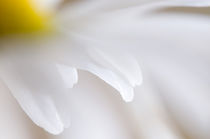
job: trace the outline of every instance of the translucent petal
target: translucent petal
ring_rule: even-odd
[[[20,53],[14,53],[14,55],[9,55],[5,59],[1,57],[1,65],[0,76],[6,84],[23,109],[32,120],[39,126],[43,128],[49,132],[53,134],[58,134],[62,132],[65,127],[69,126],[69,116],[67,107],[66,102],[67,104],[67,99],[66,95],[68,91],[64,84],[64,82],[61,77],[55,64],[46,62],[43,57],[35,56],[31,53],[24,55],[24,53],[18,54]]]
[[[96,42],[92,40],[85,39],[78,36],[70,36],[70,35],[66,37],[73,38],[75,39],[69,40],[69,45],[64,45],[63,48],[62,53],[62,57],[59,57],[64,64],[69,65],[70,65],[79,69],[86,70],[96,75],[102,79],[113,87],[120,92],[122,96],[125,101],[131,101],[133,98],[133,88],[137,85],[141,84],[142,80],[142,78],[141,71],[137,62],[130,55],[126,53],[121,50],[118,50],[113,47],[101,45],[101,43]]]
[[[59,71],[62,77],[63,81],[64,81],[67,88],[72,88],[74,85],[75,84],[78,82],[78,74],[76,68],[73,68],[65,65],[57,64],[58,71]]]

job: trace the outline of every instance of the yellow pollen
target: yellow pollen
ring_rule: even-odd
[[[31,3],[29,0],[0,0],[0,36],[7,34],[8,34],[29,33],[39,31],[46,29],[48,17],[44,14],[37,11],[36,12],[36,8]]]

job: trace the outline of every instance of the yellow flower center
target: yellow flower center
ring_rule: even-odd
[[[42,13],[35,8],[35,5],[32,4],[30,0],[0,0],[0,36],[7,34],[11,34],[28,33],[45,30],[45,29],[49,27],[47,22],[49,19],[49,17],[47,17],[46,13]]]

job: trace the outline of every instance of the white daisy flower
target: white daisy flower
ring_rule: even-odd
[[[1,1],[1,14],[1,37],[1,69],[0,71],[2,80],[4,81],[23,109],[34,122],[51,133],[56,134],[62,132],[64,128],[69,126],[69,120],[68,107],[67,103],[68,99],[66,96],[69,91],[68,88],[72,88],[74,84],[76,84],[78,79],[77,70],[79,69],[89,71],[105,81],[119,91],[125,101],[131,101],[133,98],[133,88],[137,85],[141,84],[142,80],[141,73],[138,63],[130,56],[115,50],[115,48],[111,48],[109,44],[81,35],[70,28],[67,28],[66,25],[71,26],[75,26],[75,20],[68,19],[68,22],[58,18],[67,18],[55,14],[53,18],[51,13],[54,12],[52,8],[55,2],[53,1],[49,3],[39,3],[44,7],[40,7],[36,4],[32,4],[31,1],[25,0],[17,1],[17,3],[11,0],[8,1]],[[56,19],[63,22],[59,24],[57,23]],[[34,8],[38,6],[38,9]]]
[[[50,0],[43,1],[23,0],[18,1],[8,0],[0,2],[0,33],[1,37],[0,66],[0,76],[29,117],[38,125],[53,134],[58,134],[62,132],[64,128],[69,127],[68,99],[66,95],[78,80],[77,70],[85,70],[97,76],[120,92],[122,98],[126,101],[131,101],[133,98],[134,86],[142,84],[142,77],[140,68],[138,62],[124,50],[124,46],[128,46],[133,44],[126,44],[113,43],[113,41],[104,41],[107,35],[114,35],[115,32],[112,32],[113,27],[119,28],[116,33],[131,31],[132,28],[125,28],[117,21],[115,25],[111,21],[117,18],[122,19],[131,12],[137,11],[143,14],[148,7],[170,5],[175,6],[179,5],[190,6],[209,6],[209,0],[203,0],[198,2],[194,0],[174,1],[162,1],[158,2],[150,1],[146,4],[147,1],[136,0],[128,1],[126,0],[113,2],[109,1],[72,1],[61,5],[62,1]],[[106,29],[106,32],[100,32],[97,27]],[[136,6],[136,8],[127,8],[128,4],[130,6]],[[133,21],[117,20],[128,23]],[[122,48],[115,47],[122,44]],[[137,29],[134,34],[140,30]]]

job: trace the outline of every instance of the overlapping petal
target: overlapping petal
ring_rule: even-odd
[[[39,126],[40,126],[49,132],[53,134],[57,134],[62,132],[64,128],[69,126],[70,118],[68,111],[67,99],[66,95],[68,91],[60,74],[58,69],[56,65],[48,61],[39,55],[35,55],[32,51],[18,53],[16,50],[15,53],[7,54],[5,57],[1,56],[1,64],[0,76],[6,84],[23,109],[32,120]],[[69,76],[77,74],[73,69]],[[76,82],[72,77],[72,84]],[[65,74],[67,77],[69,74]]]
[[[106,44],[115,44],[111,47],[121,49],[127,47],[127,50],[133,51],[136,55],[148,64],[152,65],[151,71],[157,76],[158,88],[166,89],[159,93],[166,93],[165,96],[169,102],[171,110],[175,112],[175,117],[187,133],[192,134],[198,138],[202,137],[205,138],[209,138],[208,128],[209,130],[208,121],[209,111],[207,107],[209,106],[208,87],[209,80],[207,79],[209,76],[207,70],[200,70],[203,69],[208,69],[209,57],[209,46],[208,48],[209,40],[209,13],[199,6],[208,6],[208,1],[187,1],[178,1],[179,3],[172,1],[167,3],[162,8],[161,6],[159,11],[154,8],[154,12],[150,7],[148,11],[143,14],[141,12],[140,7],[129,8],[107,13],[99,16],[95,16],[89,20],[85,20],[88,25],[82,24],[82,28],[74,28],[76,32],[79,32],[95,39],[96,40],[102,40]],[[208,62],[204,61],[208,57]],[[190,9],[186,7],[190,5]],[[170,7],[178,7],[175,9]],[[197,8],[192,8],[191,6],[195,7]],[[186,52],[183,55],[182,52]],[[102,59],[97,57],[96,59]],[[172,56],[175,59],[171,59]],[[188,65],[194,65],[192,66],[186,66]],[[161,84],[161,82],[166,84]]]
[[[94,74],[119,91],[125,101],[131,101],[133,98],[133,91],[135,86],[141,84],[142,80],[141,71],[139,67],[138,62],[125,52],[121,52],[121,44],[127,47],[132,44],[137,46],[137,43],[130,43],[130,40],[123,43],[120,41],[113,41],[113,38],[125,35],[124,38],[127,38],[129,34],[136,39],[139,38],[139,34],[143,32],[150,34],[145,30],[144,26],[146,22],[139,24],[139,18],[132,18],[137,17],[138,13],[129,15],[130,12],[136,11],[145,6],[141,6],[141,4],[147,1],[136,0],[130,1],[118,1],[113,2],[109,1],[90,2],[86,3],[82,2],[68,8],[67,12],[61,12],[62,15],[57,18],[65,19],[61,23],[69,24],[72,28],[69,29],[65,31],[65,36],[61,45],[60,46],[56,46],[54,54],[57,53],[53,59],[59,63],[55,63],[43,56],[34,56],[33,53],[23,52],[1,57],[1,63],[0,76],[4,81],[23,109],[35,123],[53,134],[57,134],[63,131],[63,129],[69,125],[69,115],[66,107],[67,99],[65,95],[68,91],[67,88],[71,88],[77,81],[77,69],[85,70]],[[150,4],[165,6],[188,6],[203,7],[210,5],[210,0],[202,0],[198,1],[194,0],[173,0],[169,1],[149,1],[146,7]],[[90,15],[81,20],[81,15]],[[102,16],[96,13],[100,8]],[[132,5],[136,8],[127,8]],[[117,11],[121,8],[126,9],[121,11]],[[110,40],[108,41],[101,41],[100,38],[105,38],[101,40]],[[73,19],[78,19],[74,21],[70,21]],[[142,37],[146,34],[142,34],[140,36]],[[135,6],[139,4],[139,8]],[[75,24],[77,24],[76,28],[74,28]],[[99,33],[103,31],[103,35]],[[78,23],[79,20],[83,23]]]
[[[121,93],[122,96],[125,101],[131,101],[133,98],[133,90],[136,85],[140,85],[142,81],[142,77],[140,68],[138,62],[128,54],[109,46],[87,38],[76,35],[65,34],[67,35],[63,39],[67,36],[67,39],[71,38],[71,40],[66,40],[66,44],[62,44],[63,48],[60,52],[61,57],[58,55],[59,63],[72,66],[82,70],[86,70],[94,74],[99,77],[112,86]]]

